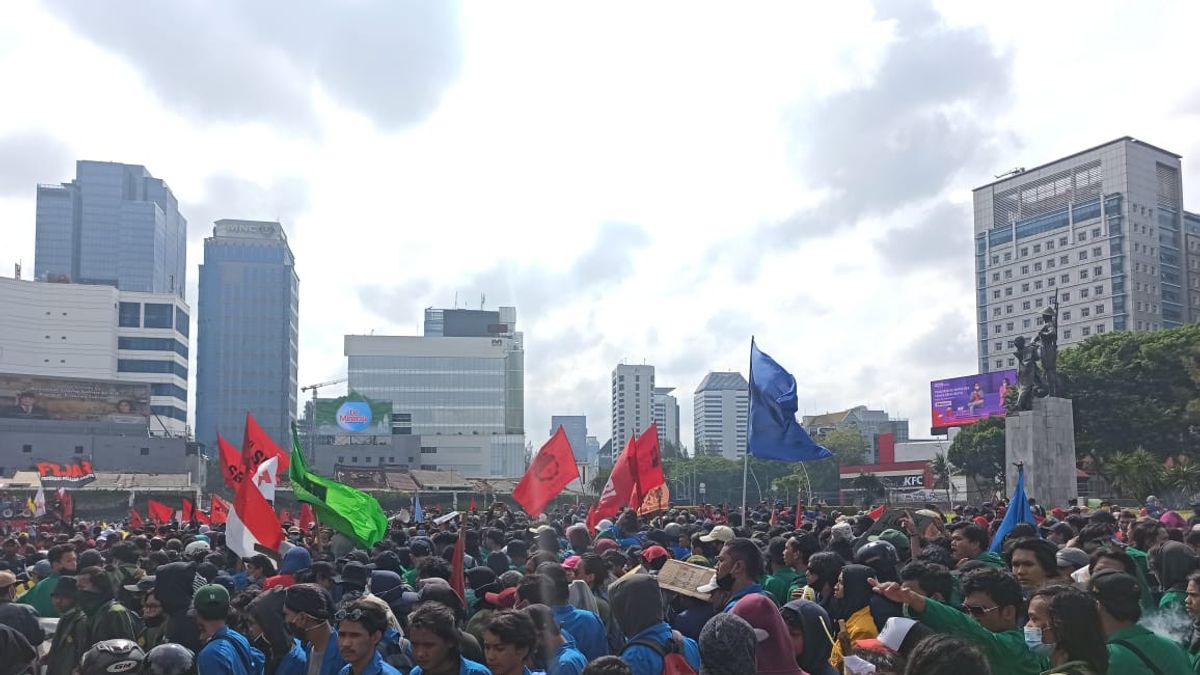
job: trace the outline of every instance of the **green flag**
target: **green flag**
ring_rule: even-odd
[[[361,547],[369,548],[386,537],[388,525],[387,518],[377,500],[368,494],[344,484],[309,472],[302,454],[297,430],[293,424],[293,446],[289,471],[293,491],[297,500],[310,504],[321,523],[348,537]]]

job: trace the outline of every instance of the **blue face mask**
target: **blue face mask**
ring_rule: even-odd
[[[1049,657],[1054,650],[1055,644],[1048,644],[1043,642],[1043,632],[1041,628],[1033,626],[1027,625],[1024,628],[1024,636],[1025,642],[1030,650],[1034,653],[1040,656]]]

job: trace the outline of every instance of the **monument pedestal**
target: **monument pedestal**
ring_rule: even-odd
[[[1035,499],[1048,510],[1054,506],[1068,507],[1075,504],[1078,496],[1072,402],[1068,399],[1053,397],[1033,399],[1033,410],[1006,417],[1006,478],[1007,492],[1010,496],[1015,488],[1018,472],[1013,465],[1018,462],[1024,462],[1026,495]]]

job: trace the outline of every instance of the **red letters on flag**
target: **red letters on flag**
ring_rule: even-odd
[[[269,436],[261,427],[248,411],[247,412],[242,452],[243,464],[248,470],[253,470],[266,461],[273,457],[279,457],[277,475],[288,470],[290,458]]]
[[[236,493],[239,485],[244,479],[246,469],[245,468],[243,459],[235,447],[220,435],[218,435],[218,442],[222,474],[225,484]]]
[[[513,493],[513,497],[532,518],[541,515],[546,505],[551,501],[572,481],[579,477],[578,470],[570,444],[561,425],[555,433],[538,452]]]
[[[229,504],[225,502],[217,495],[213,495],[211,499],[211,505],[210,507],[212,524],[222,524],[227,522],[229,508]]]
[[[155,523],[168,523],[172,521],[174,514],[174,509],[158,501],[152,499],[148,501],[147,507],[149,516]]]
[[[665,483],[656,425],[652,423],[649,428],[636,440],[636,467],[635,472],[637,488],[634,500],[640,507],[652,490]]]

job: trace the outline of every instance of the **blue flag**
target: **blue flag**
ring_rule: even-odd
[[[752,457],[784,461],[810,461],[823,459],[833,456],[830,451],[814,442],[809,435],[796,420],[796,413],[798,408],[795,378],[766,354],[760,351],[752,339],[749,390],[749,408],[748,451]]]
[[[1022,522],[1031,523],[1036,529],[1037,523],[1028,502],[1024,487],[1024,475],[1023,466],[1018,466],[1018,480],[1004,518],[994,535],[990,549],[993,552],[1001,552],[1004,538],[1013,528],[1018,523]]]
[[[413,504],[413,521],[420,524],[424,519],[423,512],[418,495],[414,495]]]

